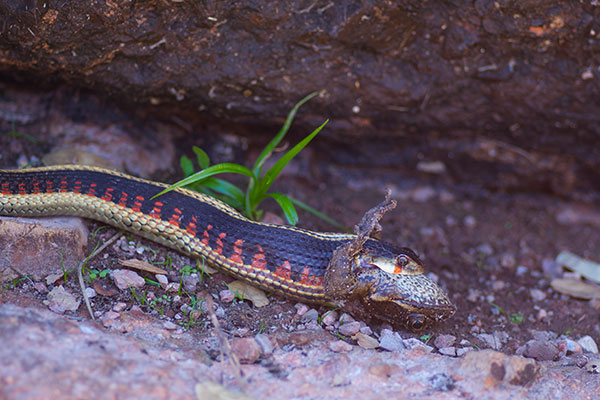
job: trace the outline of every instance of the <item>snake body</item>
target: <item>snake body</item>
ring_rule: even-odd
[[[33,217],[66,215],[84,217],[100,221],[133,233],[195,257],[203,257],[211,264],[236,277],[268,290],[301,301],[322,303],[328,300],[324,287],[325,272],[335,249],[353,239],[354,235],[334,233],[322,233],[289,226],[272,225],[248,220],[235,210],[212,197],[185,189],[176,189],[155,198],[167,185],[100,168],[81,166],[60,166],[18,170],[0,170],[0,215]],[[370,238],[364,246],[378,256],[393,258],[396,253],[407,252],[416,259],[415,253]],[[449,303],[447,299],[437,298],[433,304]],[[444,310],[443,319],[452,313]],[[418,294],[412,302],[416,304],[420,298]]]

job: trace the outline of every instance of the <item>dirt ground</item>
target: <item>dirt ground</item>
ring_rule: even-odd
[[[382,200],[384,187],[391,187],[399,206],[383,219],[383,239],[413,248],[422,256],[429,272],[435,275],[459,309],[454,317],[426,332],[415,335],[430,340],[441,334],[451,334],[480,348],[490,347],[472,335],[482,332],[506,332],[508,336],[498,349],[511,354],[532,337],[531,331],[549,331],[575,338],[589,335],[600,342],[599,310],[597,303],[574,299],[555,292],[549,285],[551,273],[562,274],[553,261],[560,251],[567,250],[586,258],[598,260],[600,256],[600,237],[597,226],[584,223],[559,223],[556,217],[567,209],[588,213],[600,213],[600,209],[594,209],[540,193],[497,193],[464,191],[425,176],[420,181],[418,176],[411,182],[400,181],[398,175],[389,170],[366,170],[326,164],[326,154],[312,153],[310,157],[301,158],[278,180],[276,191],[289,193],[351,227],[363,212]],[[273,307],[255,308],[247,301],[221,302],[224,309],[224,326],[228,331],[246,327],[248,336],[266,330],[288,329],[296,323],[294,302],[274,296]],[[120,268],[118,260],[136,255],[150,262],[164,265],[172,261],[175,277],[183,277],[182,268],[187,265],[187,273],[195,267],[194,261],[153,243],[128,235],[122,243],[109,247],[103,256],[91,264],[97,271]],[[125,291],[117,291],[111,296],[99,296],[93,300],[94,311],[101,313],[111,309],[116,302],[139,305],[144,311],[189,326],[189,321],[182,315],[181,306],[187,300],[173,301],[173,295],[156,286],[150,286],[150,296],[165,300],[151,305]],[[196,288],[215,295],[227,288],[231,278],[220,273],[203,277]],[[2,161],[14,159],[14,147],[32,148],[26,141],[4,137]],[[24,279],[1,295],[6,302],[10,291],[35,298],[41,297]],[[301,213],[301,226],[316,230],[336,230],[307,213]],[[113,228],[102,228],[89,243],[90,250],[116,233]],[[193,333],[202,336],[208,328],[208,316],[204,315],[199,321],[193,321]],[[113,286],[110,277],[98,278],[94,285]],[[545,293],[543,300],[531,295],[533,288]],[[78,291],[78,284],[74,278],[67,283],[73,291]],[[78,315],[84,319],[87,313],[82,306]],[[99,225],[91,222],[89,231],[94,232]],[[140,254],[135,252],[139,247],[149,249]],[[311,174],[319,176],[318,185],[312,178]],[[10,162],[3,166],[14,167]]]

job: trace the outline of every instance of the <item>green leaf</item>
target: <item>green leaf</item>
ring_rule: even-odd
[[[178,188],[186,186],[220,173],[236,173],[248,176],[255,179],[255,176],[251,170],[241,165],[230,163],[220,163],[222,164],[217,164],[196,173],[175,183],[151,198],[152,199]]]
[[[196,146],[193,146],[193,151],[196,155],[198,164],[199,165],[201,169],[205,169],[209,167],[210,165],[210,159],[207,153],[205,152],[200,148]]]
[[[192,162],[191,159],[184,155],[180,159],[180,166],[182,170],[184,176],[187,177],[193,174],[194,172],[194,167]]]
[[[237,209],[243,208],[244,200],[244,192],[237,187],[233,184],[224,180],[217,178],[209,178],[202,182],[202,186],[222,195],[227,198],[231,200],[231,201],[226,200],[222,198],[221,199],[233,207]]]
[[[323,213],[303,202],[299,200],[289,197],[290,201],[296,206],[312,214],[335,227],[345,232],[352,233],[349,229],[337,221]]]
[[[304,147],[309,144],[311,140],[315,137],[328,122],[327,119],[323,124],[316,129],[295,146],[287,152],[268,170],[260,181],[259,193],[265,194],[281,171]]]
[[[276,200],[282,209],[287,220],[289,224],[296,226],[298,220],[298,215],[292,202],[288,197],[282,194],[278,193],[269,193],[268,196]]]
[[[301,106],[314,97],[322,93],[323,90],[317,91],[311,93],[302,99],[290,110],[282,127],[278,133],[263,150],[257,159],[253,168],[254,173],[258,176],[260,176],[260,172],[263,164],[270,156],[273,150],[281,141],[287,133],[294,119],[296,114]]]

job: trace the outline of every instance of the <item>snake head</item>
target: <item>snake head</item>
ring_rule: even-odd
[[[385,243],[374,241],[368,241],[364,250],[356,256],[353,271],[355,279],[355,293],[367,312],[376,318],[396,326],[400,325],[414,331],[418,331],[428,327],[435,323],[446,319],[453,315],[456,309],[442,289],[424,273],[423,263],[413,251],[406,248],[398,249]]]

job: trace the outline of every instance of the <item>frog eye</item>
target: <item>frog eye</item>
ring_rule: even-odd
[[[410,261],[408,257],[406,255],[402,254],[396,258],[396,265],[401,268],[404,268]]]
[[[422,330],[426,325],[425,316],[421,314],[410,314],[407,323],[407,327],[411,330],[416,332]]]

